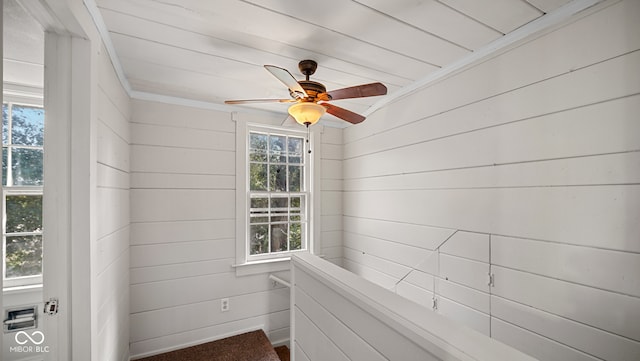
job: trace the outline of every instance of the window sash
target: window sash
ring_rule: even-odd
[[[3,108],[6,104],[7,110],[7,127],[6,132],[7,136],[6,143],[3,139],[2,152],[6,152],[6,187],[14,187],[15,180],[13,168],[13,164],[14,150],[18,150],[22,149],[27,150],[34,150],[44,152],[44,145],[18,144],[14,143],[13,124],[13,110],[15,106],[26,108],[37,108],[42,109],[41,105],[26,104],[8,101],[3,103]],[[42,185],[33,185],[33,187],[39,187]],[[5,132],[3,128],[3,137]]]
[[[33,236],[43,236],[43,231],[7,232],[6,227],[7,222],[6,203],[8,196],[43,196],[43,191],[42,187],[8,187],[3,189],[2,206],[3,213],[2,224],[2,267],[3,287],[5,288],[42,284],[42,273],[35,275],[12,277],[8,278],[6,277],[7,271],[7,238],[26,236],[28,237]]]

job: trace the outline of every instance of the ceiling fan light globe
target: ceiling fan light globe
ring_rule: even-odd
[[[312,125],[318,122],[320,118],[327,111],[324,107],[318,104],[311,102],[302,102],[293,105],[289,107],[288,112],[299,124],[304,125]]]

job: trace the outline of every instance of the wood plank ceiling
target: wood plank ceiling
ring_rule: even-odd
[[[377,81],[383,82],[391,93],[467,55],[483,46],[565,4],[568,0],[326,0],[96,0],[97,4],[126,77],[132,90],[222,104],[226,99],[269,98],[289,98],[287,89],[262,68],[265,63],[286,68],[298,78],[303,78],[297,68],[298,60],[315,59],[320,65],[312,79],[324,83],[328,90]],[[335,101],[336,105],[362,113],[380,98]],[[265,104],[256,107],[267,110],[286,112],[285,104]]]

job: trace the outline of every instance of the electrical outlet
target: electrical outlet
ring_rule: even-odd
[[[229,311],[230,306],[229,303],[229,299],[227,298],[223,298],[225,299],[221,299],[221,310],[222,312],[226,312]]]

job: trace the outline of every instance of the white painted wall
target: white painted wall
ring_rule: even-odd
[[[98,55],[97,102],[97,201],[97,239],[94,249],[96,263],[93,268],[97,300],[95,313],[97,322],[95,343],[99,360],[120,361],[129,359],[129,259],[130,207],[129,203],[130,191],[130,145],[131,139],[130,122],[131,114],[129,98],[119,81],[105,49],[102,46]]]
[[[471,68],[425,88],[375,112],[364,123],[344,130],[344,219],[344,267],[429,308],[436,297],[438,312],[543,360],[640,360],[640,222],[640,121],[640,22],[640,1],[626,0],[611,4]],[[494,274],[494,286],[488,286],[488,273]]]
[[[135,100],[132,105],[131,156],[131,356],[136,358],[224,337],[250,329],[263,328],[273,343],[286,342],[289,336],[289,290],[281,286],[274,286],[265,273],[236,277],[235,264],[235,153],[236,125],[230,113],[147,101]],[[322,208],[322,237],[328,240],[321,249],[333,262],[340,263],[341,209],[341,130],[326,129],[321,136],[323,152],[321,166],[337,174],[323,178],[321,196]],[[230,300],[230,312],[220,312],[220,301],[223,297]]]
[[[34,289],[15,290],[3,293],[3,320],[6,309],[13,309],[33,306],[37,306],[37,328],[26,330],[29,334],[35,331],[43,332],[42,324],[44,316],[42,310],[42,287]],[[43,357],[38,357],[31,353],[26,353],[10,352],[10,347],[18,346],[15,340],[16,332],[2,334],[3,344],[7,348],[1,351],[2,361],[41,360]]]

